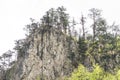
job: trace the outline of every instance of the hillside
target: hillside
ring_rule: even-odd
[[[102,17],[101,16],[101,10],[100,10],[93,8],[89,10],[90,14],[89,13],[90,18],[93,22],[91,25],[93,33],[92,34],[88,33],[87,32],[85,24],[86,23],[86,19],[87,18],[82,15],[80,19],[80,23],[77,23],[73,18],[72,22],[69,18],[71,17],[66,13],[66,9],[62,6],[55,9],[52,8],[46,12],[42,19],[38,22],[31,18],[31,23],[25,26],[26,34],[26,39],[16,40],[15,44],[17,45],[14,48],[15,52],[9,51],[0,57],[1,61],[1,66],[0,70],[1,74],[1,78],[0,80],[102,80],[106,80],[110,78],[110,76],[112,76],[110,80],[119,80],[120,53],[120,41],[119,26],[114,23],[112,24],[114,25],[108,25],[106,20]],[[10,58],[11,57],[13,53],[17,54],[17,60],[16,60],[12,62]],[[80,27],[80,33],[75,29],[76,25],[79,25]],[[87,28],[89,27],[88,25]]]

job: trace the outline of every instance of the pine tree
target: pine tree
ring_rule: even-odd
[[[82,30],[83,34],[82,37],[83,35],[83,39],[85,39],[85,21],[86,23],[85,19],[86,19],[83,15],[82,13],[81,17],[80,22],[82,26]]]
[[[92,24],[93,32],[93,42],[94,42],[96,37],[96,33],[97,21],[100,17],[101,15],[101,10],[93,8],[89,10],[90,12],[89,17],[90,15],[90,17],[93,21],[93,26]]]

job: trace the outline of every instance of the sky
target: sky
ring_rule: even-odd
[[[0,0],[0,55],[8,50],[12,50],[15,45],[14,46],[14,41],[19,39],[23,39],[25,36],[25,31],[23,31],[24,26],[30,23],[30,18],[34,18],[37,21],[39,21],[42,16],[43,16],[45,12],[51,8],[56,8],[60,6],[65,6],[63,7],[67,8],[67,12],[71,15],[70,16],[75,18],[78,19],[80,18],[82,12],[86,17],[89,12],[88,10],[92,8],[97,8],[102,10],[102,14],[104,18],[106,18],[108,23],[113,24],[111,23],[115,21],[118,24],[120,24],[120,7],[119,0]]]

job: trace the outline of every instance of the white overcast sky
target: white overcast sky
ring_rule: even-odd
[[[116,21],[116,23],[120,24],[120,2],[119,2],[120,0],[0,0],[0,54],[1,54],[14,47],[14,40],[23,38],[24,37],[24,33],[23,28],[26,24],[30,22],[29,18],[33,18],[37,20],[39,20],[46,11],[51,8],[57,8],[59,6],[63,6],[68,9],[67,10],[71,17],[79,18],[81,16],[81,12],[86,15],[86,14],[90,8],[95,8],[102,9],[103,11],[103,15],[107,20],[107,21],[111,23],[112,22]]]

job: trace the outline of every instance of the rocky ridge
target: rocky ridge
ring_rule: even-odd
[[[78,57],[77,46],[77,42],[69,36],[65,34],[57,29],[41,27],[42,28],[37,29],[34,34],[31,35],[25,39],[24,40],[24,45],[21,51],[21,52],[18,53],[18,59],[16,63],[13,68],[11,68],[7,74],[7,80],[54,80],[61,79],[65,76],[69,76],[70,74],[73,70],[78,64],[77,60],[79,56]]]

